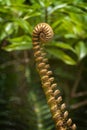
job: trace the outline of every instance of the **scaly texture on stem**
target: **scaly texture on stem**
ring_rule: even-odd
[[[66,106],[65,103],[62,103],[62,97],[60,95],[60,90],[57,89],[57,83],[55,83],[54,78],[52,75],[52,71],[50,69],[50,65],[48,63],[48,59],[46,57],[46,53],[44,52],[43,43],[46,43],[52,39],[53,35],[53,31],[52,29],[48,24],[44,23],[41,23],[39,24],[34,28],[33,33],[33,39],[32,37],[33,43],[34,57],[35,57],[37,69],[39,73],[41,79],[42,87],[46,96],[47,102],[49,106],[50,110],[52,114],[52,116],[55,122],[56,128],[58,130],[76,130],[76,125],[74,124],[72,124],[72,122],[71,118],[68,118],[68,112],[69,111],[65,110]]]

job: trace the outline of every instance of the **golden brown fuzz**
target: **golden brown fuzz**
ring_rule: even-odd
[[[54,80],[54,77],[52,75],[52,71],[50,71],[50,65],[48,63],[48,59],[46,57],[46,53],[44,52],[43,43],[46,43],[50,41],[53,37],[53,31],[51,27],[46,23],[41,23],[39,24],[34,28],[33,33],[33,38],[32,36],[33,44],[34,56],[35,58],[37,69],[41,79],[42,87],[46,96],[47,102],[49,106],[50,110],[52,114],[52,116],[55,122],[56,128],[58,130],[76,130],[76,125],[72,123],[72,122],[71,118],[68,118],[68,112],[69,111],[65,110],[66,106],[65,103],[62,103],[62,97],[60,95],[60,90],[57,89],[57,85]]]

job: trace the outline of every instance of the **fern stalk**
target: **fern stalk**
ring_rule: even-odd
[[[54,78],[52,75],[53,75],[51,70],[50,69],[50,65],[48,63],[48,59],[44,57],[46,57],[46,53],[44,53],[43,43],[45,43],[45,44],[52,39],[53,35],[53,31],[51,27],[47,24],[45,23],[41,23],[39,24],[34,28],[33,33],[33,39],[32,37],[33,45],[34,55],[36,63],[37,70],[39,74],[41,79],[42,87],[44,91],[47,101],[48,104],[51,112],[52,114],[52,116],[56,126],[56,130],[76,130],[76,125],[72,123],[72,119],[70,118],[68,118],[68,112],[66,109],[65,111],[66,105],[65,103],[62,103],[62,97],[60,95],[60,90],[57,89],[57,83],[55,83]]]

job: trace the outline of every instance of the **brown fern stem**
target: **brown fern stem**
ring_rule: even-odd
[[[48,59],[46,57],[46,53],[44,53],[43,43],[45,43],[52,39],[53,35],[53,31],[51,27],[47,24],[45,23],[41,23],[39,24],[34,28],[33,33],[33,39],[32,37],[33,43],[34,57],[35,57],[37,69],[39,73],[41,79],[42,85],[42,87],[46,96],[47,102],[50,108],[51,113],[56,125],[56,129],[59,130],[76,130],[76,125],[74,124],[72,124],[72,122],[71,118],[68,118],[68,111],[65,110],[66,106],[65,103],[61,103],[62,99],[62,97],[60,95],[60,90],[56,89],[57,85],[54,81],[54,77],[52,75],[52,71],[50,71],[50,65],[48,63]]]

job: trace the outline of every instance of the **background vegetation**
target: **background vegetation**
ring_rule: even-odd
[[[58,88],[60,89],[65,102],[67,103],[67,108],[70,112],[70,116],[72,117],[74,122],[76,122],[77,126],[77,130],[87,130],[87,4],[86,0],[27,0],[0,0],[0,129],[3,130],[55,130],[54,122],[51,118],[51,114],[50,113],[41,87],[40,80],[35,68],[35,63],[33,58],[32,45],[32,31],[34,26],[38,23],[42,22],[46,22],[51,25],[54,31],[54,38],[51,43],[47,44],[45,46],[51,67],[54,73],[55,78],[58,83]]]

